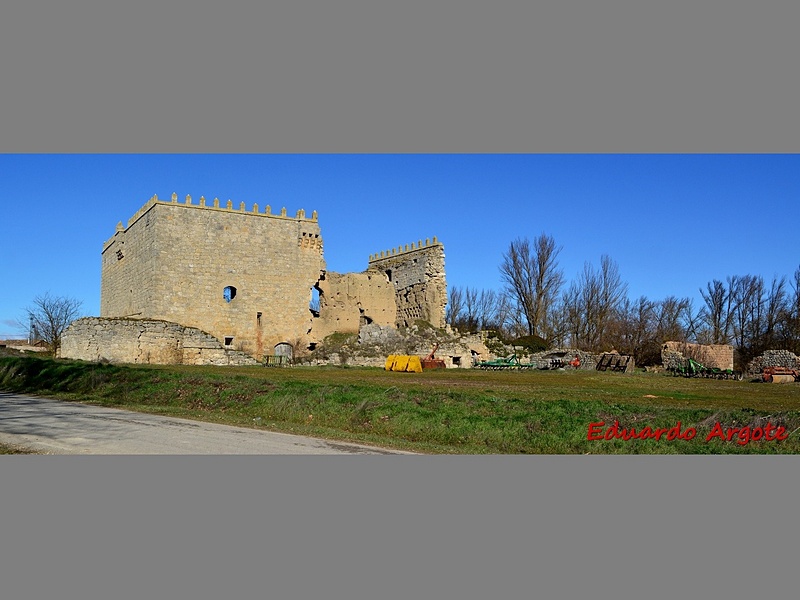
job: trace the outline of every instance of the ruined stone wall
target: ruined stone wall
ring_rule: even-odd
[[[550,369],[554,361],[559,359],[565,363],[569,363],[577,356],[581,363],[579,369],[584,370],[595,370],[601,355],[596,354],[573,348],[552,348],[529,355],[528,362],[535,365],[539,369]]]
[[[367,273],[382,273],[394,287],[396,309],[395,326],[400,327],[409,327],[417,320],[423,320],[438,328],[445,327],[445,309],[447,301],[447,293],[444,263],[444,246],[434,237],[432,242],[428,241],[415,243],[370,256]]]
[[[443,360],[447,368],[471,368],[476,363],[489,357],[489,349],[482,343],[480,335],[455,335],[445,330],[416,325],[400,330],[391,325],[382,326],[376,323],[361,326],[357,335],[352,334],[346,340],[331,347],[325,342],[310,355],[309,360],[314,364],[342,364],[377,367],[384,367],[388,355],[415,355],[422,358],[428,355],[438,343],[435,357]]]
[[[314,342],[320,342],[328,335],[335,332],[350,333],[358,332],[361,326],[373,323],[380,325],[394,325],[396,317],[395,289],[388,281],[384,274],[372,272],[343,274],[326,272],[317,285],[319,292],[319,316],[313,319],[311,336]]]
[[[247,354],[226,348],[213,336],[198,329],[164,321],[121,318],[101,318],[92,317],[75,320],[63,334],[60,357],[81,360],[141,364],[246,365],[254,365],[258,362]]]
[[[765,367],[786,367],[792,369],[800,369],[800,357],[787,350],[767,350],[761,355],[752,360],[748,365],[746,372],[750,375],[760,374]]]
[[[705,345],[683,342],[667,341],[662,346],[662,364],[666,369],[682,367],[686,358],[691,358],[706,367],[732,371],[734,367],[734,347],[729,345]]]
[[[194,203],[189,196],[181,203],[174,193],[170,203],[154,197],[105,243],[102,258],[101,317],[131,316],[168,321],[204,330],[228,346],[258,357],[273,353],[277,343],[305,340],[312,325],[312,314],[309,308],[311,292],[325,268],[320,231],[315,212],[309,219],[301,209],[292,217],[284,209],[274,215],[268,205],[262,212],[256,204],[249,211],[243,202],[235,208],[230,200]],[[233,297],[225,299],[225,288],[235,291]]]

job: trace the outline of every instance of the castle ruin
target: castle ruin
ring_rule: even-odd
[[[174,193],[168,202],[154,196],[102,245],[101,321],[77,323],[64,334],[61,353],[62,357],[95,360],[107,357],[109,327],[120,336],[139,336],[145,321],[171,323],[209,334],[220,343],[214,352],[242,353],[257,360],[276,355],[290,356],[298,350],[312,349],[332,332],[354,333],[367,324],[403,328],[421,319],[440,329],[445,325],[446,286],[443,245],[434,238],[371,255],[365,272],[341,274],[326,271],[323,243],[316,210],[309,217],[302,208],[290,216],[285,207],[276,213],[270,206],[221,204],[219,200],[194,202],[189,195],[181,202]],[[116,345],[113,359],[122,362],[163,362],[167,356],[170,362],[190,362],[173,347],[182,345],[165,334],[166,352],[155,352],[150,340],[147,353],[124,350],[135,347],[134,340]],[[102,329],[104,335],[92,340],[93,333]],[[130,320],[141,322],[139,328],[131,327]],[[113,328],[113,319],[125,324]],[[151,324],[147,331],[162,329]]]

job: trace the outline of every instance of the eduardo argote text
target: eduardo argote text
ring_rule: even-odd
[[[636,439],[677,440],[693,440],[697,434],[696,428],[690,427],[683,429],[680,420],[671,428],[652,428],[648,426],[638,429],[621,427],[616,419],[613,425],[607,426],[605,421],[589,423],[586,439],[591,441],[621,439],[627,441]],[[787,439],[789,435],[784,426],[775,426],[768,422],[764,426],[724,427],[717,421],[705,438],[706,442],[716,439],[723,441],[734,441],[740,445],[745,445],[752,441],[779,441]]]

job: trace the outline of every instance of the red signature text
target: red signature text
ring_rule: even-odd
[[[668,428],[652,428],[648,426],[638,429],[631,427],[621,427],[616,419],[613,425],[607,426],[605,421],[590,423],[587,432],[587,441],[621,439],[627,441],[636,439],[677,440],[692,440],[697,434],[696,429],[692,427],[682,428],[680,420],[675,426]],[[723,441],[734,441],[740,445],[745,445],[752,441],[779,441],[787,439],[789,435],[784,426],[775,426],[768,422],[764,427],[730,427],[724,428],[720,423],[716,423],[706,437],[706,442],[716,439]]]

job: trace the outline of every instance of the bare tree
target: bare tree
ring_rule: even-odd
[[[500,317],[500,313],[503,308],[501,305],[501,296],[493,290],[482,289],[477,300],[477,308],[478,330],[491,329],[498,329],[503,321]]]
[[[573,345],[584,350],[599,351],[606,345],[613,342],[613,325],[619,317],[627,291],[627,285],[621,279],[617,264],[608,256],[603,254],[599,270],[595,270],[589,262],[585,263],[583,271],[564,295],[564,312]]]
[[[654,307],[656,320],[654,336],[659,345],[665,341],[672,341],[687,342],[690,336],[690,330],[693,319],[692,302],[690,298],[678,298],[674,296],[670,296],[656,303]]]
[[[781,321],[785,318],[789,297],[787,290],[787,283],[785,277],[778,278],[774,277],[771,283],[769,291],[767,292],[765,321],[762,336],[762,348],[759,350],[762,351],[779,344],[779,332],[781,328]]]
[[[637,364],[644,364],[645,360],[643,356],[646,350],[651,343],[654,336],[656,318],[656,303],[643,296],[634,302],[626,298],[621,302],[618,319],[613,323],[609,337],[611,344],[622,353],[634,355]]]
[[[782,316],[778,325],[778,335],[782,346],[796,354],[800,354],[800,266],[795,270],[791,284],[791,292],[787,292],[787,297]]]
[[[559,294],[564,282],[563,273],[558,267],[557,258],[562,248],[556,246],[554,238],[543,233],[531,243],[527,238],[518,239],[512,242],[503,257],[500,270],[506,293],[524,317],[528,335],[539,335],[546,338],[548,333],[544,329],[548,314]]]
[[[787,300],[785,277],[773,279],[768,289],[763,278],[759,276],[746,275],[738,278],[738,285],[732,290],[735,300],[734,331],[736,344],[743,361],[747,361],[777,343],[778,320],[784,311]]]
[[[60,347],[62,335],[71,322],[79,317],[82,302],[74,298],[53,296],[49,292],[36,296],[30,306],[26,310],[31,330],[31,336],[34,340],[44,342],[55,355]]]
[[[707,342],[714,344],[729,344],[732,337],[733,304],[734,298],[730,290],[736,286],[736,278],[728,277],[728,287],[721,281],[716,279],[708,283],[704,292],[701,287],[700,292],[705,304],[702,315],[707,327]]]
[[[476,288],[466,287],[464,293],[464,311],[463,328],[472,333],[478,329],[478,325],[479,317],[478,313],[479,309],[478,303],[479,293]]]
[[[460,287],[452,286],[449,289],[449,296],[446,311],[446,322],[452,327],[458,327],[458,323],[461,318],[464,307],[463,291]]]
[[[635,357],[636,363],[641,365],[656,364],[661,360],[661,347],[664,341],[677,341],[684,342],[692,338],[697,318],[693,311],[691,299],[671,296],[659,301],[653,301],[643,296],[633,302],[627,298],[623,298],[606,326],[603,343],[614,347],[622,353],[631,354]]]
[[[446,319],[450,325],[464,331],[475,332],[485,329],[499,329],[505,318],[505,308],[500,297],[495,291],[468,287],[464,288],[451,287]]]

